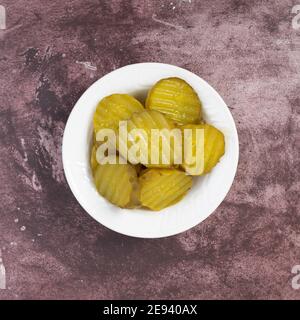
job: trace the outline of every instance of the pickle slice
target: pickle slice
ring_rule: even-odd
[[[187,192],[192,186],[192,180],[191,176],[187,176],[184,172],[178,170],[172,169],[168,169],[152,168],[147,170],[139,177],[140,185],[140,201],[142,205],[152,210],[157,211],[161,210],[176,203],[182,199]]]
[[[165,117],[162,113],[152,110],[146,110],[139,113],[134,113],[131,118],[127,122],[127,128],[128,136],[119,135],[118,148],[120,154],[126,157],[126,149],[124,150],[127,142],[128,161],[134,164],[140,163],[148,167],[172,167],[176,159],[181,156],[181,149],[175,148],[175,139],[181,147],[181,130],[175,127],[174,123]],[[131,156],[129,156],[131,148],[137,143],[137,140],[141,142],[140,147],[140,151],[135,154],[131,153]],[[136,136],[132,133],[138,129],[142,129],[141,135]],[[157,133],[156,139],[153,139],[153,133]],[[152,129],[158,129],[155,131]]]
[[[198,123],[201,121],[201,103],[197,94],[191,86],[185,81],[179,78],[174,77],[172,78],[162,79],[155,84],[149,92],[146,101],[146,108],[158,111],[162,113],[167,117],[176,123],[181,125],[185,124]]]
[[[117,163],[98,164],[94,173],[94,181],[97,189],[100,194],[109,201],[114,204],[122,208],[129,207],[134,207],[138,206],[138,192],[139,192],[137,175],[135,169],[132,165],[128,164],[119,164],[119,159],[117,156]]]
[[[113,94],[102,99],[97,106],[93,119],[94,131],[96,133],[101,129],[110,129],[117,130],[119,125],[119,121],[125,120],[129,119],[134,112],[140,112],[144,110],[143,106],[138,100],[131,96],[126,94]]]
[[[197,166],[196,162],[192,163],[193,161],[189,158],[187,159],[183,157],[184,161],[182,166],[188,174],[195,175],[202,175],[207,173],[211,171],[216,165],[224,154],[225,150],[225,142],[223,133],[219,130],[213,126],[208,124],[201,124],[197,125],[188,125],[180,127],[182,130],[187,129],[192,129],[192,156],[195,157],[196,155],[196,143],[195,139],[196,135],[196,129],[204,129],[204,164],[202,161],[202,166]]]

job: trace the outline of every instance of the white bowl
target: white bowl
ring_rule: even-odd
[[[239,153],[238,137],[236,127],[231,114],[225,103],[217,92],[205,81],[189,71],[172,65],[157,63],[139,63],[120,68],[104,76],[87,89],[78,101],[72,111],[67,122],[64,133],[62,152],[64,170],[69,185],[74,195],[83,208],[97,221],[108,228],[125,235],[144,238],[155,238],[171,236],[187,230],[197,225],[209,216],[221,203],[231,187],[237,168]],[[144,100],[148,90],[159,80],[168,77],[178,77],[187,81],[198,94],[203,104],[203,111],[205,120],[219,129],[224,133],[226,146],[225,154],[212,172],[202,177],[194,179],[194,185],[185,197],[177,204],[158,212],[154,212],[141,209],[122,209],[115,206],[99,195],[94,185],[89,164],[91,142],[92,138],[92,122],[93,114],[97,104],[103,97],[115,93],[127,93]]]

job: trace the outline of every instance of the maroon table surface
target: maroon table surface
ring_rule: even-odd
[[[0,0],[0,4],[6,11],[6,28],[0,31],[0,204],[0,250],[6,273],[6,289],[0,289],[0,299],[274,299],[300,299],[300,292],[292,283],[294,266],[300,264],[300,207],[299,203],[300,175],[299,151],[300,65],[300,30],[292,22],[296,14],[291,11],[298,1],[265,1],[227,0],[219,1],[175,0],[171,1],[119,0],[28,1],[14,0]],[[235,181],[227,197],[217,210],[201,224],[185,233],[168,238],[148,240],[126,237],[109,230],[96,222],[80,207],[67,185],[62,167],[61,146],[65,123],[74,105],[83,92],[96,80],[112,70],[128,64],[148,61],[168,63],[186,68],[208,81],[222,96],[232,112],[238,129],[240,144],[240,160]]]

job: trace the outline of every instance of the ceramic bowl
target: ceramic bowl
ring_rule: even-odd
[[[158,63],[139,63],[120,68],[104,76],[88,88],[75,105],[70,115],[65,128],[62,148],[63,164],[66,178],[71,189],[77,200],[87,213],[100,223],[110,229],[125,235],[144,238],[155,238],[171,236],[187,230],[202,222],[220,205],[232,185],[237,168],[239,153],[238,135],[232,115],[220,95],[205,81],[191,72],[176,66]],[[193,187],[179,203],[158,212],[141,209],[122,209],[113,205],[99,195],[94,185],[89,162],[92,137],[92,118],[97,104],[103,97],[115,93],[126,93],[134,96],[143,102],[148,91],[158,80],[168,77],[178,77],[184,79],[192,86],[199,96],[202,102],[204,119],[209,123],[215,126],[224,133],[226,146],[225,154],[215,168],[208,174],[194,179]]]

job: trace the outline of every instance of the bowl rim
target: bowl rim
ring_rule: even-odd
[[[73,107],[68,117],[64,130],[62,142],[62,160],[64,173],[68,184],[75,198],[80,205],[93,219],[107,228],[121,234],[132,237],[139,238],[146,238],[151,239],[168,237],[179,234],[193,228],[204,221],[217,209],[227,196],[232,186],[237,171],[239,160],[239,144],[238,133],[234,119],[226,103],[217,91],[205,80],[194,73],[184,68],[175,65],[156,62],[142,62],[127,65],[113,70],[98,79],[84,91]],[[126,69],[146,66],[155,67],[169,67],[177,69],[185,73],[190,74],[205,82],[219,99],[220,99],[224,102],[225,110],[233,125],[233,134],[236,142],[234,146],[235,161],[233,169],[233,174],[227,189],[226,193],[222,200],[215,204],[215,205],[209,214],[203,219],[181,230],[176,232],[152,236],[136,234],[127,233],[114,226],[110,225],[104,221],[99,221],[89,210],[83,202],[78,194],[75,186],[72,181],[71,172],[67,165],[66,147],[67,143],[66,133],[69,129],[72,118],[82,99],[95,87],[96,87],[98,82],[103,82],[115,72],[119,72]]]

